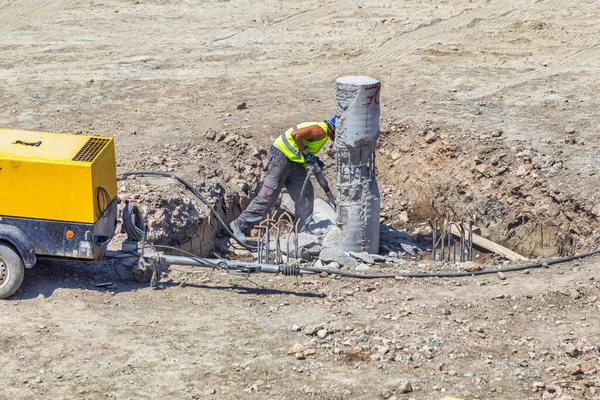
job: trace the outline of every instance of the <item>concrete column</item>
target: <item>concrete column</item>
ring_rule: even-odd
[[[330,230],[324,242],[325,247],[333,247],[346,251],[379,253],[380,196],[375,174],[375,145],[380,133],[379,125],[380,111],[379,97],[381,85],[379,81],[365,76],[346,76],[336,80],[336,137],[335,141],[337,176],[336,182],[337,190],[337,226]]]

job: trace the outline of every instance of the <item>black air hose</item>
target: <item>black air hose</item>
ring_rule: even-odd
[[[256,247],[247,244],[242,242],[235,238],[233,234],[227,225],[211,204],[206,199],[193,185],[186,180],[176,175],[169,173],[160,172],[140,171],[134,172],[126,172],[121,174],[122,177],[126,177],[130,175],[145,176],[155,176],[168,177],[176,180],[180,182],[206,205],[210,210],[228,235],[238,242],[241,246],[250,251],[255,251]]]

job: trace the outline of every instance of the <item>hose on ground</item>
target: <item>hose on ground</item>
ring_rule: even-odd
[[[552,265],[571,261],[591,256],[596,254],[600,254],[600,248],[592,251],[571,256],[549,260],[543,262],[531,263],[518,266],[470,272],[426,273],[406,273],[384,274],[366,274],[343,271],[332,269],[308,267],[301,267],[302,271],[317,273],[325,272],[334,275],[339,275],[352,278],[365,279],[374,279],[402,277],[409,278],[457,278],[462,277],[510,272],[546,267]]]
[[[213,214],[224,230],[229,236],[238,242],[241,246],[250,251],[255,251],[256,247],[249,245],[238,240],[214,208],[198,190],[190,183],[186,180],[174,174],[161,172],[141,171],[136,171],[134,172],[126,172],[121,174],[122,177],[126,177],[131,175],[142,176],[155,176],[168,177],[176,180],[180,182],[207,206]]]

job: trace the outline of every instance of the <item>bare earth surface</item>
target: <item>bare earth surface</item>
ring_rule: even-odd
[[[119,171],[136,170],[175,171],[208,193],[227,196],[229,218],[252,194],[265,167],[264,150],[279,132],[300,121],[326,119],[332,115],[335,77],[351,74],[371,75],[382,82],[382,131],[378,160],[384,219],[402,228],[450,212],[476,217],[481,233],[530,257],[573,253],[596,247],[600,242],[599,217],[592,212],[599,203],[600,130],[598,84],[600,73],[600,3],[596,1],[351,1],[11,1],[0,2],[0,127],[116,137]],[[24,285],[14,298],[0,303],[0,399],[63,398],[359,398],[438,399],[448,395],[464,399],[599,399],[600,387],[599,260],[594,258],[529,272],[453,280],[394,280],[362,281],[324,277],[243,277],[173,266],[163,278],[163,290],[152,290],[106,262],[98,265],[44,262],[27,272]],[[120,197],[133,197],[155,214],[174,198],[192,197],[171,183],[153,179],[120,181]],[[405,267],[418,272],[431,268],[431,262],[415,262]],[[115,282],[108,290],[95,287],[100,282]]]

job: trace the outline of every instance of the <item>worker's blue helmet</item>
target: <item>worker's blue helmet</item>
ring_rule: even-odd
[[[324,122],[328,125],[329,129],[333,132],[335,132],[336,126],[336,116],[334,116],[330,119],[332,120],[325,120]]]

